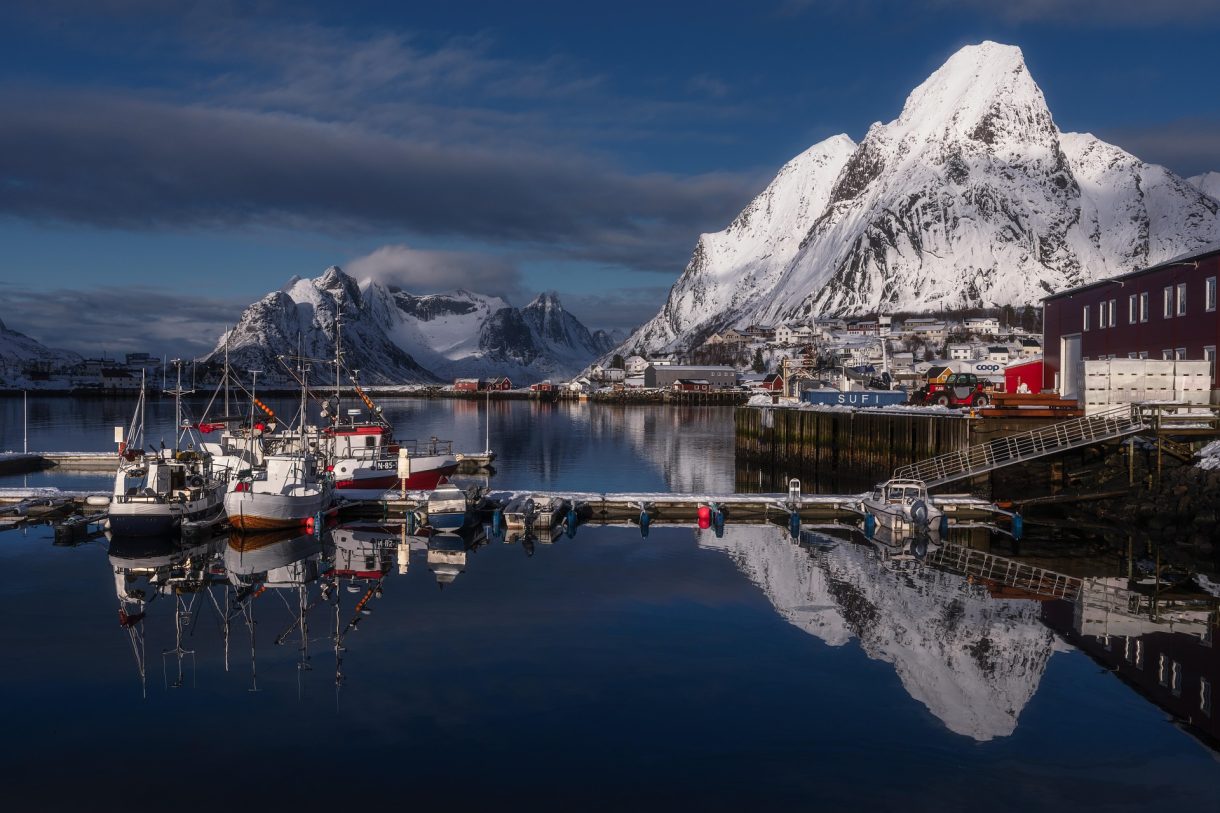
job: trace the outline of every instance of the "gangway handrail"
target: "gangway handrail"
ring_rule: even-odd
[[[938,485],[1062,451],[1132,434],[1147,428],[1138,409],[1131,406],[1124,406],[1093,414],[1058,422],[1026,432],[1001,438],[896,468],[893,478],[918,479],[930,486]]]

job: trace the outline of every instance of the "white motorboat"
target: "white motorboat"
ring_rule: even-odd
[[[461,529],[472,519],[467,493],[453,483],[446,483],[438,486],[428,494],[426,505],[426,524],[437,531],[453,531]]]
[[[866,513],[874,517],[878,526],[886,530],[889,536],[899,539],[937,530],[942,513],[929,498],[926,485],[923,481],[911,479],[893,479],[877,485],[871,493],[862,499],[861,503]]]

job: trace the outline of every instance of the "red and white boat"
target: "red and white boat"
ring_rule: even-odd
[[[329,469],[333,476],[336,496],[354,500],[379,498],[386,490],[401,488],[402,482],[398,475],[399,450],[406,449],[410,465],[410,475],[406,479],[406,490],[432,490],[445,478],[457,471],[458,463],[450,441],[441,441],[434,437],[424,442],[412,440],[394,440],[392,427],[381,417],[380,411],[357,385],[356,391],[365,404],[372,418],[364,417],[361,410],[348,410],[345,419],[337,415],[332,415],[332,424],[323,430],[330,459]]]

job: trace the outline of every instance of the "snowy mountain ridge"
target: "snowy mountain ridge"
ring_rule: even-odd
[[[30,362],[46,362],[56,366],[81,362],[81,356],[70,351],[50,348],[29,336],[9,328],[0,320],[0,365],[9,366],[17,366]]]
[[[247,307],[235,328],[223,335],[207,361],[221,360],[227,341],[231,363],[241,369],[279,370],[278,356],[301,354],[322,360],[333,357],[337,326],[345,364],[367,383],[439,383],[459,377],[508,376],[516,384],[530,383],[548,377],[570,377],[611,346],[605,335],[597,338],[565,310],[554,291],[541,294],[521,310],[499,298],[461,290],[443,294],[417,295],[371,280],[358,281],[334,265],[315,279],[292,278],[285,286]]]
[[[1163,167],[1147,163],[1090,135],[1060,132],[1017,47],[985,42],[961,49],[910,94],[897,120],[872,125],[858,145],[844,134],[820,142],[785,165],[775,179],[723,232],[701,235],[688,264],[658,314],[628,338],[619,353],[689,350],[717,330],[832,315],[1037,303],[1046,293],[1133,270],[1220,239],[1220,203]]]

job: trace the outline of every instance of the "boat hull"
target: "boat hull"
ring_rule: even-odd
[[[223,515],[223,501],[218,493],[209,499],[184,502],[129,501],[112,503],[108,514],[109,530],[113,536],[162,536],[171,534],[180,528],[183,521],[195,522],[216,519]]]
[[[360,461],[352,459],[341,459],[335,463],[334,468],[336,495],[349,499],[377,499],[387,490],[402,488],[402,481],[397,475],[397,458],[377,461]],[[411,456],[411,476],[406,479],[406,490],[431,490],[437,487],[441,480],[457,471],[458,463],[454,457],[446,455]]]
[[[298,495],[285,495],[243,491],[232,491],[225,495],[225,508],[231,526],[243,530],[267,530],[302,527],[318,513],[327,511],[331,506],[331,493],[328,488],[319,491]]]

